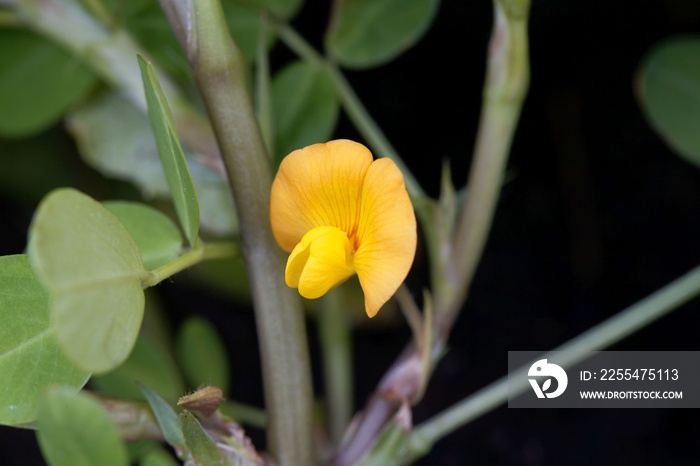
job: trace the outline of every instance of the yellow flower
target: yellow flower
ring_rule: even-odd
[[[335,140],[324,144],[315,144],[293,152],[283,160],[272,186],[271,197],[271,221],[275,239],[284,250],[291,253],[286,266],[285,277],[287,285],[298,289],[301,295],[310,299],[318,298],[357,272],[365,296],[365,308],[369,317],[373,317],[382,305],[391,298],[406,277],[412,264],[416,249],[416,222],[413,208],[406,190],[402,174],[394,162],[386,158],[373,161],[371,152],[364,145],[348,140]]]

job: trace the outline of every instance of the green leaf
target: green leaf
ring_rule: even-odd
[[[180,421],[182,426],[182,430],[189,450],[197,466],[208,466],[233,465],[232,460],[224,455],[218,448],[212,438],[208,435],[194,415],[185,410],[180,415]]]
[[[190,245],[194,245],[197,239],[199,230],[199,205],[193,181],[185,157],[175,130],[174,124],[170,110],[152,65],[140,56],[138,56],[148,107],[148,112],[160,157],[179,220]]]
[[[206,319],[195,316],[189,318],[182,324],[176,342],[178,356],[183,370],[190,384],[194,387],[202,385],[209,385],[219,387],[224,393],[228,393],[229,375],[229,364],[226,348],[215,326]]]
[[[410,464],[404,459],[411,453],[407,451],[407,446],[409,438],[411,418],[409,407],[403,405],[393,419],[392,418],[378,435],[373,445],[364,455],[362,459],[358,462],[358,466],[386,466],[391,465]]]
[[[150,452],[140,461],[139,466],[177,466],[180,464],[169,453],[162,449],[158,449]]]
[[[117,10],[124,10],[124,23],[133,36],[148,51],[148,55],[167,72],[180,78],[188,78],[191,74],[189,64],[157,0],[147,0],[139,2],[130,2],[126,7],[122,4],[117,6]],[[222,6],[231,35],[248,63],[252,63],[255,56],[256,43],[258,38],[259,18],[259,12],[232,0],[223,0]]]
[[[297,13],[303,4],[303,0],[237,0],[237,3],[253,9],[266,11],[281,19],[289,19]]]
[[[23,255],[0,256],[0,341],[0,420],[0,424],[13,425],[28,423],[35,419],[37,401],[45,389],[54,384],[68,385],[77,391],[87,382],[89,374],[76,368],[63,354],[59,347],[53,330],[49,324],[48,296],[32,272],[27,256]]]
[[[170,196],[169,191],[149,121],[146,115],[117,93],[108,93],[99,98],[91,101],[72,112],[67,121],[67,127],[76,140],[82,157],[88,164],[108,177],[129,181],[134,183],[139,187],[146,198]]]
[[[123,22],[127,29],[136,40],[140,44],[148,51],[148,55],[154,59],[169,74],[182,80],[190,78],[191,74],[189,64],[179,43],[176,38],[160,5],[157,0],[142,0],[136,1],[132,0],[128,2],[119,2],[115,7],[115,13],[123,14]]]
[[[185,392],[185,388],[182,376],[176,362],[171,337],[171,331],[166,317],[158,304],[157,295],[153,290],[145,290],[145,309],[143,323],[135,346],[132,352],[124,363],[112,371],[101,376],[93,377],[90,381],[90,386],[100,392],[121,398],[136,400],[145,400],[143,393],[139,385],[144,384],[150,387],[158,393],[162,394],[170,401],[174,402]]]
[[[162,442],[155,440],[137,440],[133,441],[129,441],[126,445],[129,457],[129,461],[133,464],[138,463],[144,459],[150,452],[163,449]]]
[[[236,45],[244,56],[246,63],[252,63],[256,56],[257,43],[259,39],[260,19],[260,13],[233,0],[223,0],[222,5],[227,24]],[[274,43],[274,35],[271,30],[267,37],[268,47]]]
[[[68,162],[73,160],[74,155],[57,143],[57,133],[52,131],[46,131],[28,138],[18,139],[0,139],[0,184],[4,199],[10,198],[29,208],[33,209],[47,192],[58,187],[69,185],[75,181],[74,169],[76,164]],[[41,166],[41,170],[36,169]]]
[[[165,440],[173,447],[183,452],[188,451],[180,422],[176,413],[170,405],[151,389],[144,385],[140,385],[141,391],[148,402],[154,414],[163,433]]]
[[[80,62],[79,58],[70,54],[55,43],[26,30],[5,28],[0,30],[0,81],[0,126],[0,135],[7,137],[21,137],[38,132],[57,122],[68,108],[83,96],[97,82],[94,74]]]
[[[125,362],[112,371],[101,376],[95,377],[90,381],[92,387],[101,393],[125,399],[137,400],[144,399],[142,394],[136,382],[152,387],[168,399],[175,400],[184,393],[184,385],[177,368],[174,364],[171,354],[150,335],[142,330],[131,353]]]
[[[275,76],[271,88],[276,139],[276,158],[277,164],[292,151],[314,143],[325,142],[331,138],[336,125],[339,113],[339,103],[332,81],[323,68],[310,63],[296,61],[284,68]]]
[[[342,65],[351,68],[367,68],[383,64],[395,58],[419,40],[429,28],[435,18],[440,0],[344,0],[335,4],[334,17],[325,39],[325,45],[328,53]]]
[[[92,466],[97,465],[128,466],[128,455],[126,449],[119,437],[117,429],[106,412],[98,402],[84,394],[76,393],[72,389],[60,388],[49,391],[41,401],[36,421],[38,442],[44,457],[50,466]]]
[[[97,373],[107,372],[123,362],[131,350],[137,337],[144,310],[144,295],[140,282],[149,274],[144,268],[138,248],[126,229],[112,213],[90,197],[73,189],[63,188],[50,192],[40,204],[30,225],[28,250],[31,266],[49,294],[51,325],[64,352],[75,365],[84,370]]]
[[[641,84],[638,95],[645,114],[652,126],[672,149],[692,163],[700,166],[700,91],[700,36],[685,36],[667,40],[656,45],[648,53],[643,61],[641,69]]]
[[[153,270],[177,258],[182,248],[182,237],[177,227],[167,215],[145,204],[123,201],[107,201],[102,204],[120,219],[140,249],[144,265],[147,270]]]
[[[137,185],[145,198],[162,197],[171,197],[147,116],[117,92],[111,92],[77,109],[68,118],[68,128],[76,139],[82,156],[89,165],[107,176],[129,181]],[[237,231],[237,223],[233,201],[227,182],[224,177],[200,158],[186,151],[188,165],[195,183],[200,207],[201,227],[211,234],[220,235],[229,235]]]

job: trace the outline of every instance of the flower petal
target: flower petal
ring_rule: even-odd
[[[282,161],[272,186],[270,215],[273,232],[278,243],[284,250],[291,251],[308,231],[316,227],[325,225],[336,227],[353,238],[357,223],[362,185],[367,171],[373,160],[370,152],[364,145],[348,140],[336,140],[323,144],[316,144],[294,151]]]
[[[393,161],[385,158],[374,161],[367,172],[363,185],[360,217],[357,235],[358,247],[353,262],[365,295],[365,305],[368,316],[373,317],[384,303],[390,299],[407,276],[414,259],[417,241],[416,219],[410,199],[406,190],[402,174]]]
[[[306,298],[313,299],[320,297],[330,289],[340,284],[355,272],[352,264],[353,254],[353,249],[346,234],[336,227],[323,226],[314,228],[308,232],[294,249],[290,255],[285,273],[285,279],[288,286],[298,288],[301,295]]]

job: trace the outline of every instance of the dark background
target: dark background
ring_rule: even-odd
[[[415,421],[419,423],[506,374],[508,350],[550,350],[661,287],[700,263],[700,171],[674,154],[648,126],[633,95],[633,75],[648,47],[678,33],[700,33],[700,3],[695,0],[533,1],[530,25],[532,82],[510,159],[510,181],[504,186],[490,238],[468,300],[453,333],[450,349],[436,370],[423,401],[414,410]],[[346,74],[374,118],[430,194],[437,195],[441,157],[451,160],[455,184],[464,185],[479,114],[485,55],[491,28],[492,6],[488,0],[444,0],[435,23],[422,41],[392,63],[369,71]],[[698,411],[691,409],[514,410],[501,406],[443,439],[419,465],[700,465]],[[231,398],[262,405],[254,322],[249,311],[232,307],[224,297],[203,293],[195,287],[181,286],[175,281],[158,289],[175,322],[193,308],[215,321],[226,335],[234,373]],[[392,326],[362,326],[355,331],[357,403],[360,407],[410,336],[402,322]],[[619,350],[699,350],[700,303],[696,299],[611,348]],[[34,206],[5,194],[0,185],[0,254],[21,253]],[[0,427],[0,465],[39,465],[33,432]],[[320,44],[328,3],[310,0],[294,24],[313,42]],[[59,125],[46,135],[73,152],[72,142]],[[335,136],[362,139],[343,117]],[[310,330],[314,363],[319,364],[313,325]],[[273,57],[279,65],[291,56],[282,50]],[[260,446],[263,436],[252,430],[251,434]]]

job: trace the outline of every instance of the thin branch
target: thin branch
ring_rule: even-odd
[[[601,350],[612,345],[667,314],[700,295],[700,266],[699,266],[645,298],[553,350],[540,358],[551,358],[551,354],[556,352],[558,365],[567,368],[580,362],[591,352]],[[514,397],[529,388],[527,381],[528,367],[522,367],[510,374],[511,381],[509,386],[509,375],[501,378],[462,401],[430,419],[415,428],[409,440],[409,449],[413,459],[428,452],[436,441],[507,401],[509,394]]]
[[[377,157],[387,157],[393,160],[402,172],[404,176],[407,190],[412,200],[427,197],[417,180],[366,109],[348,82],[338,68],[329,62],[317,52],[293,29],[288,24],[275,23],[278,34],[285,44],[302,58],[325,68],[332,80],[346,112],[356,127],[365,139]]]
[[[275,147],[275,137],[272,106],[272,101],[270,93],[270,68],[268,52],[269,21],[267,12],[262,11],[259,16],[260,22],[257,40],[256,55],[255,78],[256,108],[262,136],[269,156],[274,161]]]
[[[412,332],[414,341],[419,342],[423,337],[423,318],[420,309],[416,303],[406,285],[404,284],[396,292],[395,297],[404,316]]]
[[[201,262],[207,260],[234,257],[240,254],[239,248],[237,243],[204,243],[200,241],[195,248],[185,253],[155,270],[151,271],[147,279],[141,283],[144,288],[154,286],[159,283],[177,273]]]
[[[487,78],[484,90],[484,100],[476,146],[470,173],[467,198],[463,207],[456,234],[444,245],[450,253],[447,261],[433,260],[435,264],[444,264],[445,270],[431,270],[431,274],[445,281],[434,286],[434,316],[436,325],[432,349],[422,351],[414,342],[408,346],[382,379],[363,412],[357,418],[336,459],[337,466],[353,465],[372,445],[372,441],[405,399],[417,401],[417,394],[424,384],[427,357],[432,368],[436,364],[446,345],[452,325],[466,297],[468,288],[481,255],[491,223],[501,185],[505,165],[529,81],[527,22],[530,0],[494,0],[495,18],[487,64]]]
[[[465,299],[486,243],[502,185],[512,141],[516,131],[522,107],[529,85],[528,35],[527,30],[529,0],[494,0],[494,27],[489,48],[486,79],[483,97],[483,103],[476,143],[467,185],[467,192],[453,240],[454,262],[452,272],[445,275],[452,278],[450,295],[437,297],[440,305],[436,306],[436,316],[438,323],[438,333],[445,339]]]

